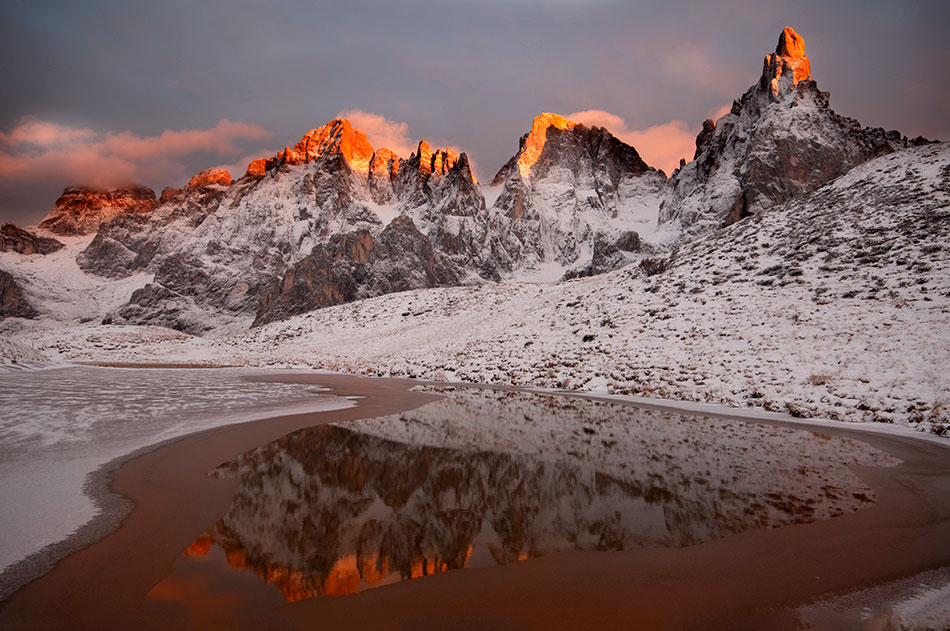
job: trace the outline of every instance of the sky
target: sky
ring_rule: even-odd
[[[376,147],[386,146],[407,158],[419,140],[469,153],[481,181],[487,181],[518,148],[518,140],[540,112],[556,112],[583,123],[602,125],[637,148],[648,163],[670,172],[681,156],[689,160],[704,119],[722,114],[760,75],[764,55],[773,51],[782,28],[790,25],[803,35],[817,86],[831,93],[832,108],[867,125],[896,129],[909,136],[950,140],[950,48],[944,38],[950,22],[950,2],[902,0],[663,2],[618,2],[603,0],[427,0],[320,2],[297,0],[254,2],[247,0],[86,0],[82,1],[6,0],[0,4],[0,56],[3,66],[0,105],[0,220],[29,225],[41,220],[67,185],[108,186],[136,179],[155,189],[182,185],[201,169],[222,166],[239,178],[249,161],[296,143],[305,132],[339,116],[348,116]]]

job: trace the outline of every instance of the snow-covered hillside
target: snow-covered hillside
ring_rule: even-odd
[[[499,284],[405,292],[320,310],[229,337],[195,338],[163,329],[88,325],[67,331],[37,328],[23,321],[3,323],[3,331],[57,359],[112,361],[208,361],[246,365],[303,365],[358,373],[553,387],[727,403],[838,419],[950,424],[950,334],[950,145],[939,143],[894,153],[864,164],[833,183],[689,244],[649,264],[557,285]]]

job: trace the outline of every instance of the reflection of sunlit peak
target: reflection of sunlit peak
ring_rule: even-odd
[[[569,120],[560,115],[546,112],[535,117],[532,124],[532,128],[525,140],[524,146],[518,158],[518,166],[521,176],[525,177],[529,175],[532,167],[538,159],[543,151],[547,135],[547,130],[551,127],[561,130],[571,130],[578,124]]]
[[[231,568],[240,570],[247,567],[246,550],[242,548],[228,551],[226,555],[228,564]]]
[[[359,588],[362,580],[357,565],[357,558],[355,554],[351,554],[336,561],[328,573],[323,582],[323,593],[327,595],[345,595],[355,593]]]
[[[210,549],[212,541],[210,536],[206,534],[202,534],[199,538],[186,549],[183,554],[192,557],[199,557],[207,555]]]

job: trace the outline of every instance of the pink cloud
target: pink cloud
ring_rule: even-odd
[[[75,128],[47,121],[43,121],[32,117],[26,117],[8,134],[0,132],[0,143],[11,146],[23,147],[25,145],[31,145],[37,147],[50,147],[93,138],[97,135],[95,131],[89,128]]]
[[[398,156],[406,158],[416,149],[418,143],[413,141],[409,133],[409,127],[407,123],[390,120],[385,116],[356,109],[341,110],[336,117],[349,119],[354,128],[364,132],[375,149],[388,148]]]
[[[680,120],[675,120],[651,126],[642,130],[630,129],[622,118],[612,113],[601,110],[587,110],[573,113],[567,116],[570,120],[590,126],[599,126],[607,129],[619,139],[637,149],[643,159],[650,165],[663,170],[669,175],[679,164],[681,157],[688,161],[692,158],[695,148],[695,138],[698,132],[691,130],[688,124]]]
[[[128,132],[97,131],[89,128],[72,127],[30,117],[23,120],[8,133],[0,133],[0,178],[24,181],[57,181],[69,184],[84,184],[94,186],[107,186],[127,183],[132,180],[160,180],[171,181],[189,175],[182,159],[196,153],[209,152],[228,157],[240,152],[239,142],[264,139],[272,134],[259,126],[225,119],[209,129],[167,130],[157,135],[143,136]]]
[[[731,112],[732,106],[731,103],[718,108],[710,117],[712,120],[717,121],[723,116]]]
[[[650,165],[661,169],[669,175],[674,169],[678,168],[680,159],[691,160],[695,151],[695,140],[699,130],[681,120],[674,120],[641,129],[630,129],[622,117],[603,110],[588,110],[569,114],[568,119],[590,126],[598,126],[606,128],[619,139],[637,149],[643,159]],[[718,109],[711,116],[715,121],[731,109],[731,104]]]

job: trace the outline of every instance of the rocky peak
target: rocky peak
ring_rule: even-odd
[[[577,124],[557,114],[551,113],[542,113],[533,119],[531,131],[522,138],[517,161],[517,166],[522,177],[528,177],[531,172],[531,168],[537,161],[541,155],[546,144],[547,134],[549,129],[569,130],[574,128]]]
[[[472,202],[472,212],[484,207],[484,201],[476,201],[474,197],[481,197],[474,186],[478,182],[471,170],[469,159],[465,153],[460,155],[448,148],[437,148],[433,150],[425,140],[420,140],[416,151],[406,160],[401,161],[399,176],[393,185],[397,195],[409,209],[429,205],[441,212],[445,210],[442,201],[457,209],[457,199],[450,200],[442,199],[447,196],[455,198],[463,191],[456,188],[460,183],[467,194],[465,204]],[[468,199],[469,188],[476,192],[472,199]]]
[[[386,203],[391,200],[393,192],[392,182],[398,176],[400,160],[392,151],[386,148],[381,148],[376,151],[370,161],[368,172],[368,182],[371,196],[376,203]]]
[[[594,261],[598,243],[612,244],[625,235],[632,234],[639,240],[639,231],[650,231],[655,224],[660,192],[667,181],[665,175],[645,163],[635,148],[619,140],[605,128],[585,126],[553,113],[543,113],[533,119],[531,130],[520,139],[518,153],[507,162],[492,180],[492,186],[503,185],[492,209],[511,222],[511,231],[522,246],[517,256],[535,269],[555,263],[564,268],[587,265],[588,270],[603,271],[629,262],[623,255],[612,256],[609,263]]]
[[[189,189],[206,187],[211,185],[230,186],[232,182],[232,178],[228,171],[220,169],[206,169],[191,178],[187,186]],[[166,192],[163,191],[163,198]]]
[[[364,132],[353,128],[348,119],[336,119],[321,127],[308,131],[293,148],[288,147],[277,156],[286,164],[301,164],[318,160],[324,157],[342,156],[352,170],[365,174],[368,173],[370,161],[375,153]]]
[[[124,187],[101,190],[84,187],[72,187],[66,188],[48,215],[38,225],[58,234],[69,235],[89,234],[96,231],[101,224],[121,214],[151,212],[158,204],[153,190],[140,184],[135,183]]]
[[[812,77],[803,37],[790,28],[784,28],[774,54],[767,55],[760,80],[735,101],[730,112],[715,122],[707,119],[698,137],[695,157],[671,178],[660,211],[659,242],[668,243],[714,230],[818,188],[867,160],[920,143],[922,139],[909,141],[898,132],[864,127],[856,120],[839,115],[829,107],[829,93],[820,91]]]
[[[55,239],[36,235],[7,221],[0,229],[0,251],[11,251],[26,255],[35,254],[45,255],[63,248],[64,244]]]
[[[162,190],[158,201],[159,205],[165,204],[171,200],[177,195],[181,193],[182,189],[167,186]]]
[[[266,158],[258,158],[251,161],[248,166],[245,173],[245,177],[261,177],[265,175],[269,160]]]
[[[374,153],[370,162],[369,170],[370,174],[376,173],[377,174],[387,173],[391,176],[398,173],[399,159],[397,155],[387,148],[380,148]]]
[[[775,53],[765,56],[761,85],[769,89],[774,98],[786,93],[800,82],[811,78],[811,71],[810,62],[805,52],[805,43],[803,37],[790,27],[785,27],[779,38]]]

